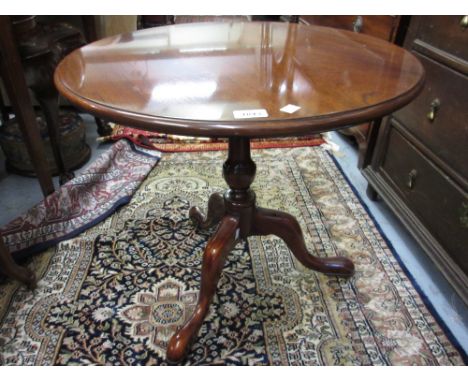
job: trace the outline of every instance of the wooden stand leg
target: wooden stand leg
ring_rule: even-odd
[[[213,226],[220,222],[220,221],[225,214],[225,208],[224,199],[222,195],[218,193],[215,193],[210,196],[208,203],[208,207],[206,217],[198,207],[192,207],[189,212],[189,216],[194,223],[199,227],[203,229],[212,227]]]
[[[60,127],[58,100],[58,95],[48,96],[36,95],[43,111],[48,129],[49,137],[54,157],[59,173],[59,182],[61,185],[74,178],[73,172],[67,170],[61,146]]]
[[[291,215],[284,212],[261,208],[257,208],[254,215],[253,230],[252,235],[267,235],[272,234],[277,236],[284,240],[296,258],[306,267],[325,274],[334,276],[349,277],[354,274],[354,264],[348,259],[344,257],[321,258],[311,255],[307,249],[300,226],[296,219]]]
[[[1,271],[7,275],[7,276],[20,281],[26,284],[30,289],[34,289],[36,285],[36,281],[34,273],[28,269],[20,266],[14,261],[11,255],[3,242],[3,240],[0,235],[0,267]]]
[[[0,16],[0,53],[0,75],[7,91],[8,96],[19,124],[20,129],[24,137],[28,151],[40,184],[44,197],[54,192],[54,187],[51,175],[48,169],[45,152],[30,97],[24,76],[21,62],[12,32],[11,25],[11,21],[9,16]]]
[[[232,216],[225,216],[221,222],[217,231],[208,243],[203,256],[203,261],[201,279],[201,285],[199,297],[195,311],[188,321],[171,339],[168,345],[167,352],[167,359],[171,362],[180,362],[184,357],[192,342],[199,330],[208,311],[212,299],[216,291],[217,284],[225,261],[226,256],[235,245],[235,233],[238,227],[239,220]]]

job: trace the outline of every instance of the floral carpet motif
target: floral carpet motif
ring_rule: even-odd
[[[281,240],[273,236],[253,237],[237,245],[228,257],[213,303],[185,364],[200,365],[463,365],[464,357],[450,341],[404,272],[375,225],[330,157],[321,146],[304,148],[260,150],[252,152],[257,165],[257,176],[253,185],[260,206],[287,211],[298,218],[309,249],[318,256],[347,256],[355,262],[357,272],[350,281],[326,276],[307,269],[298,263]],[[221,152],[167,154],[144,181],[130,202],[104,221],[73,239],[63,242],[33,258],[28,266],[35,270],[40,279],[38,287],[33,293],[14,281],[0,283],[0,364],[35,365],[156,365],[165,364],[165,348],[171,335],[193,311],[198,293],[203,250],[213,230],[196,230],[187,216],[191,204],[205,207],[210,193],[226,188],[220,172],[225,154]]]
[[[196,305],[198,293],[195,291],[184,291],[184,284],[176,279],[169,277],[154,286],[151,291],[143,291],[135,294],[134,299],[128,307],[120,311],[120,318],[131,325],[129,332],[132,337],[137,338],[141,338],[143,342],[161,357],[164,357],[166,348],[169,340],[173,333],[188,320]]]

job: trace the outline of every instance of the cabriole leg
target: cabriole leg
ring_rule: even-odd
[[[306,267],[328,275],[344,277],[351,277],[354,273],[354,265],[351,260],[344,257],[321,258],[311,255],[307,249],[300,226],[296,219],[291,215],[284,212],[261,208],[257,208],[255,212],[252,230],[252,235],[267,235],[272,234],[277,236],[284,240],[295,257]]]
[[[199,330],[208,311],[218,283],[225,261],[227,255],[235,245],[236,240],[235,235],[238,226],[239,220],[232,216],[225,216],[222,220],[217,231],[209,241],[203,255],[203,261],[201,275],[201,285],[198,302],[194,312],[184,326],[173,335],[169,342],[167,350],[167,359],[171,362],[179,362],[184,358]]]
[[[206,217],[198,207],[192,207],[189,212],[189,216],[192,221],[199,227],[203,229],[211,227],[219,223],[222,218],[225,214],[225,209],[224,200],[223,196],[219,193],[214,193],[209,197],[207,212]]]

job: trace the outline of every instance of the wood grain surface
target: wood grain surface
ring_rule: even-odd
[[[386,115],[410,102],[421,90],[424,80],[424,68],[411,53],[380,39],[347,31],[324,27],[283,23],[234,22],[230,23],[204,23],[184,24],[153,28],[107,38],[93,43],[73,52],[60,63],[55,74],[55,83],[61,93],[81,109],[109,120],[149,130],[184,135],[230,137],[234,136],[265,137],[309,134],[349,126]],[[249,119],[236,119],[234,111],[264,109],[267,116]],[[296,112],[288,113],[280,110],[289,104],[300,107]]]

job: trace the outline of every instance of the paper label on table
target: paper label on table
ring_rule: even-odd
[[[250,109],[246,110],[234,110],[233,113],[235,119],[257,118],[268,117],[268,112],[264,109]]]
[[[291,104],[289,104],[280,109],[280,111],[285,112],[291,114],[295,112],[301,108],[301,107]]]

